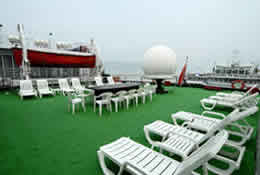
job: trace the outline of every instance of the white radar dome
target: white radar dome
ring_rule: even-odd
[[[155,46],[147,50],[144,55],[144,64],[143,66],[144,74],[146,77],[157,78],[155,77],[161,78],[165,78],[170,77],[176,74],[176,55],[174,51],[170,48],[166,46],[164,46],[158,45],[160,46]]]

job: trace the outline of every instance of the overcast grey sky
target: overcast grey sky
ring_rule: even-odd
[[[69,41],[88,41],[90,37],[94,37],[101,51],[102,58],[105,62],[110,61],[142,60],[145,50],[156,44],[164,44],[174,49],[177,55],[179,64],[181,65],[186,55],[191,57],[190,63],[194,69],[205,69],[212,66],[215,60],[218,63],[227,63],[231,61],[232,50],[236,49],[240,50],[240,58],[242,63],[247,63],[252,61],[260,63],[259,45],[260,39],[260,0],[163,0],[159,1],[147,0],[80,0],[69,1],[63,0],[45,0],[41,1],[37,0],[6,0],[1,2],[0,11],[0,23],[4,24],[7,30],[11,33],[15,33],[17,23],[24,23],[26,33],[28,33],[39,39],[47,39],[48,32],[54,32],[56,40]]]

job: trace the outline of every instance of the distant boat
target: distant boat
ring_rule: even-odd
[[[90,68],[94,68],[96,64],[96,55],[91,53],[77,52],[73,51],[59,50],[55,50],[43,48],[29,48],[31,49],[27,49],[27,56],[30,63],[30,66],[35,67],[73,67]],[[16,64],[19,66],[22,64],[23,57],[22,56],[22,48],[12,48],[12,49]]]
[[[238,63],[233,63],[230,65],[216,65],[213,69],[212,73],[198,74],[200,75],[194,74],[189,74],[188,77],[188,84],[194,84],[194,82],[200,82],[200,85],[207,89],[213,89],[218,90],[225,89],[246,90],[250,88],[256,84],[260,84],[260,75],[258,67],[258,65],[248,64],[250,65],[241,65]],[[259,87],[258,87],[254,89],[258,91],[259,91]]]

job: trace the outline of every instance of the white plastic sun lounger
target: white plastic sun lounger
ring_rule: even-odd
[[[247,96],[241,99],[233,100],[219,100],[215,99],[207,98],[202,99],[200,102],[202,106],[205,110],[212,110],[217,106],[221,106],[231,108],[239,108],[244,109],[252,106],[256,106],[258,103],[257,95],[258,97],[259,93],[258,93],[254,93],[254,94]]]
[[[205,135],[197,131],[189,130],[188,128],[182,127],[178,125],[172,125],[168,123],[161,121],[156,121],[148,125],[144,126],[145,135],[148,142],[154,147],[159,147],[161,151],[165,150],[171,153],[181,156],[184,160],[206,140],[213,136],[215,132],[219,130],[223,130],[224,127],[232,122],[238,118],[240,113],[238,109],[236,109],[227,117],[214,125]],[[226,147],[229,147],[236,151],[237,155],[233,152],[227,152],[230,156],[230,153],[237,158],[236,161],[224,155],[219,155],[214,158],[217,159],[229,165],[228,169],[220,169],[212,165],[209,165],[210,170],[218,174],[223,174],[227,175],[232,173],[234,170],[239,169],[245,151],[245,147],[240,146],[232,144],[232,142],[227,141],[225,144]],[[158,135],[162,137],[162,141],[155,141],[150,137],[150,133]]]
[[[198,149],[185,160],[183,162],[179,162],[152,150],[140,144],[139,144],[128,138],[123,137],[111,143],[101,147],[98,152],[98,157],[102,170],[105,175],[114,175],[115,173],[108,169],[105,163],[105,156],[111,160],[118,165],[119,165],[120,169],[117,174],[121,175],[123,171],[127,171],[132,174],[141,175],[192,175],[190,174],[197,175],[199,174],[192,171],[198,168],[198,167],[203,166],[203,174],[208,175],[207,162],[215,156],[219,151],[223,145],[226,141],[228,136],[227,132],[223,131],[216,136],[207,141],[203,146]]]
[[[54,93],[50,87],[49,89],[48,82],[47,80],[37,80],[37,89],[40,97],[41,99],[43,95],[53,95],[54,97]]]
[[[255,85],[251,87],[248,91],[244,93],[244,92],[235,91],[231,93],[224,93],[222,92],[216,93],[216,96],[222,97],[235,98],[235,99],[244,97],[250,94],[257,86],[258,85]]]
[[[221,122],[227,118],[228,117],[230,117],[230,114],[227,116],[221,113],[218,113],[210,111],[205,111],[200,115],[188,112],[183,112],[183,111],[172,114],[171,116],[174,124],[178,126],[177,119],[185,122],[181,125],[183,126],[187,126],[190,128],[206,132],[208,132],[213,128],[215,127],[217,123]],[[229,140],[232,144],[239,145],[243,145],[246,141],[250,139],[252,134],[254,130],[254,128],[249,125],[245,118],[252,115],[256,113],[256,112],[260,109],[256,106],[245,109],[244,111],[238,112],[236,116],[232,119],[232,123],[227,124],[232,127],[234,128],[231,130],[226,130],[228,131],[230,135],[234,135],[239,137],[241,141],[233,141]],[[212,118],[213,116],[217,117],[219,118]],[[209,115],[212,117],[207,117],[207,115]],[[220,118],[222,119],[217,119]]]
[[[68,93],[70,93],[74,92],[74,90],[70,88],[70,87],[68,83],[67,79],[59,79],[58,82],[59,82],[59,86],[64,96]]]
[[[32,85],[32,81],[30,80],[20,80],[20,88],[19,93],[18,93],[21,99],[23,99],[24,96],[37,96],[37,92],[36,91],[33,87]]]

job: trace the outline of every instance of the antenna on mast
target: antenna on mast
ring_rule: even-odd
[[[30,63],[27,57],[27,49],[25,41],[24,32],[24,26],[22,24],[18,24],[17,27],[18,29],[19,37],[22,49],[22,54],[23,58],[22,63],[22,74],[23,78],[28,79],[29,79],[29,75]]]

